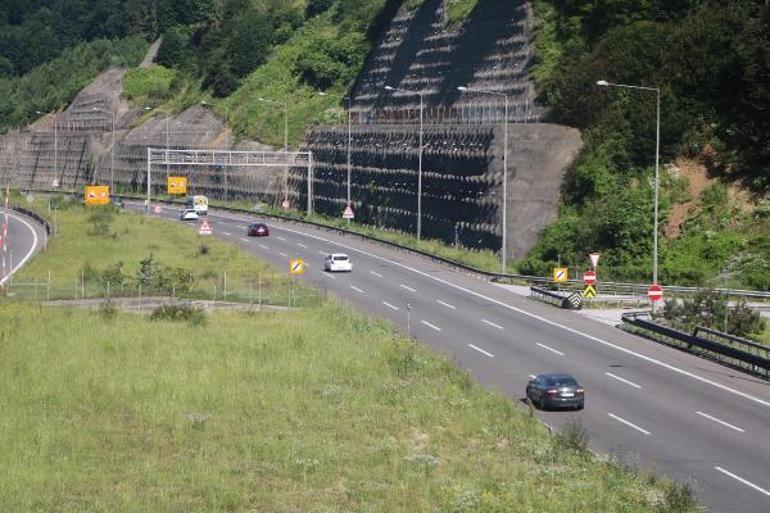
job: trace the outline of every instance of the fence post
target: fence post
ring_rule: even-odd
[[[260,310],[261,310],[262,302],[262,286],[261,273],[259,273],[258,276],[258,305]]]
[[[107,297],[109,300],[110,296],[110,283],[111,282],[107,281]]]
[[[227,276],[226,271],[223,271],[223,297],[224,301],[227,301]]]

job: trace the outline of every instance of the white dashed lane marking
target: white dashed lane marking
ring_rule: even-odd
[[[610,377],[638,389],[642,389],[642,386],[623,378],[609,372],[604,373]]]
[[[353,285],[350,285],[350,288],[353,290],[362,294],[365,294],[365,291]]]
[[[622,418],[612,413],[608,413],[608,416],[627,426],[632,428],[646,435],[652,434],[648,431]]]
[[[733,425],[727,422],[705,413],[700,411],[696,411],[697,414],[705,418],[717,423],[744,434],[745,430],[744,429]]]
[[[456,307],[450,304],[437,299],[436,302],[441,305],[452,310],[456,310]]]
[[[399,308],[385,301],[382,301],[382,304],[391,309],[395,311],[399,311]]]
[[[424,320],[421,320],[421,323],[430,328],[436,331],[440,332],[441,330],[442,329]]]
[[[494,358],[494,354],[490,353],[473,344],[468,344],[469,347],[482,354],[490,358]]]
[[[556,354],[560,356],[564,356],[564,353],[563,353],[544,344],[538,343],[535,344],[540,347]]]
[[[399,286],[404,289],[414,293],[415,291],[416,293],[416,289],[413,288],[403,284],[400,284]]]
[[[377,272],[370,270],[369,273],[380,278],[383,278],[383,275]]]
[[[481,322],[482,322],[490,326],[500,330],[501,330],[505,329],[501,326],[486,319],[483,319],[482,317]]]
[[[767,490],[723,468],[719,466],[716,466],[715,469],[722,473],[763,494],[770,497],[770,491]]]

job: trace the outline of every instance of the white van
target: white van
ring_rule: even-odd
[[[208,200],[207,196],[203,195],[196,195],[191,197],[187,197],[185,201],[185,208],[189,210],[193,210],[199,215],[206,215],[208,211]]]

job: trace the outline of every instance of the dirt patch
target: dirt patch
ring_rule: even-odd
[[[683,203],[674,205],[669,216],[664,232],[665,237],[670,240],[676,238],[681,231],[682,224],[690,211],[696,204],[702,192],[712,184],[716,179],[709,178],[707,168],[695,160],[680,157],[675,161],[676,173],[678,176],[686,179],[688,183],[687,189],[690,196],[690,200]]]

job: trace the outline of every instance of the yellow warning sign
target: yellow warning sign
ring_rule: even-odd
[[[554,267],[553,270],[553,281],[556,283],[562,283],[568,281],[568,268],[564,267]]]
[[[186,194],[188,182],[187,177],[169,176],[167,179],[167,184],[168,194],[172,195],[179,194]]]
[[[295,275],[303,275],[305,268],[305,264],[303,260],[299,258],[290,259],[289,268],[290,274]]]
[[[582,294],[584,298],[588,299],[592,299],[596,297],[597,293],[595,286],[591,284],[587,284],[584,289]]]
[[[109,186],[85,186],[84,191],[84,200],[86,205],[106,205],[110,203],[109,193],[110,194]]]

